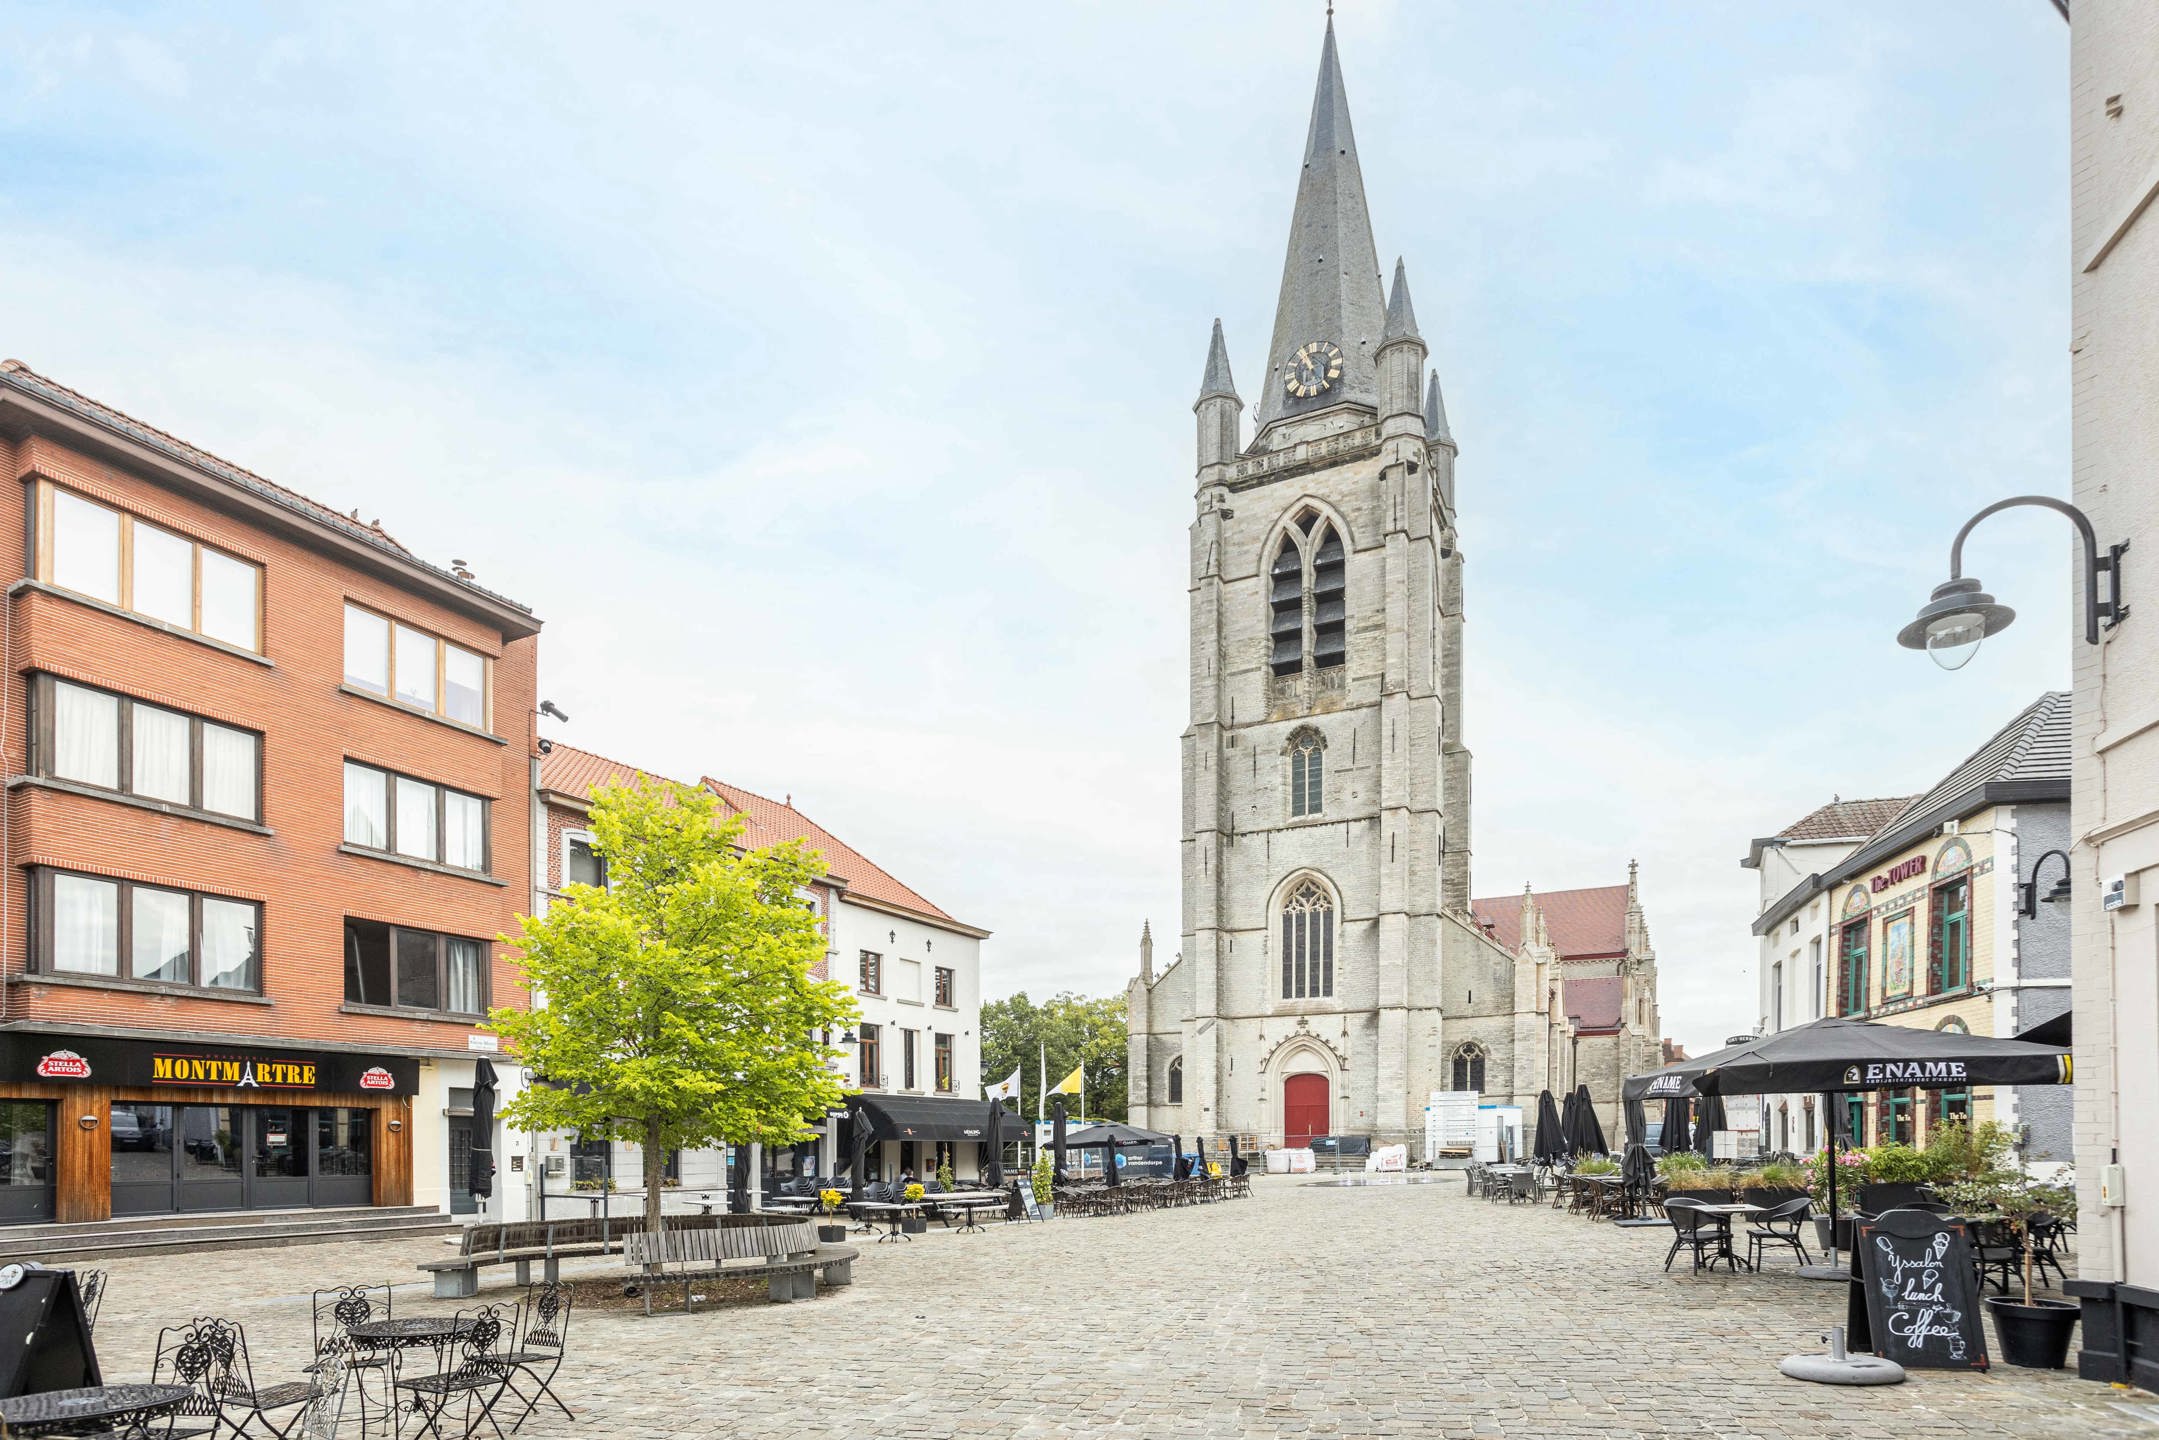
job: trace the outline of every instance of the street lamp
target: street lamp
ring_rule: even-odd
[[[2019,913],[2026,918],[2036,918],[2038,905],[2042,901],[2051,904],[2064,902],[2071,897],[2068,857],[2064,851],[2056,849],[2043,853],[2034,863],[2030,878],[2018,884]],[[2046,859],[2056,857],[2062,859],[2063,875],[2042,898],[2038,893],[2038,872]]]
[[[1977,579],[1963,575],[1962,550],[1966,538],[1980,521],[1999,511],[2018,506],[2040,506],[2068,516],[2082,541],[2083,559],[2085,639],[2088,644],[2098,643],[2102,619],[2109,630],[2127,618],[2130,609],[2121,599],[2121,562],[2128,542],[2110,546],[2104,558],[2099,555],[2094,528],[2081,510],[2066,502],[2046,496],[2018,496],[1987,505],[1964,524],[1952,542],[1949,579],[1935,588],[1914,619],[1898,633],[1898,643],[1906,648],[1924,650],[1943,668],[1954,670],[1968,662],[1983,639],[2004,629],[2014,620],[2014,611],[1985,592]],[[2101,603],[2098,594],[2098,576],[2109,575],[2108,599]]]

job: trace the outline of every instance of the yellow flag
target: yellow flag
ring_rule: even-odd
[[[1051,1093],[1079,1094],[1082,1088],[1082,1067],[1077,1067],[1052,1089]]]

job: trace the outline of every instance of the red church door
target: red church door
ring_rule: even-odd
[[[1329,1116],[1329,1088],[1326,1076],[1315,1074],[1299,1074],[1286,1077],[1284,1088],[1284,1115],[1285,1147],[1305,1148],[1313,1137],[1330,1133]]]

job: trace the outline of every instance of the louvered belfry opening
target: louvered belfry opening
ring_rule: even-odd
[[[1284,535],[1271,570],[1270,613],[1271,669],[1275,676],[1294,675],[1301,669],[1303,657],[1303,563],[1294,536]]]
[[[1314,665],[1321,669],[1342,665],[1346,659],[1346,567],[1343,547],[1332,526],[1322,528],[1313,566],[1314,630]]]

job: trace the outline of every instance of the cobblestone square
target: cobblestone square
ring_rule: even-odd
[[[1783,1354],[1809,1348],[1843,1309],[1840,1290],[1774,1269],[1762,1276],[1663,1274],[1664,1230],[1615,1228],[1551,1210],[1467,1200],[1457,1183],[1333,1190],[1277,1178],[1258,1182],[1252,1200],[1160,1213],[1013,1226],[865,1247],[853,1286],[787,1307],[754,1302],[681,1317],[579,1313],[560,1387],[581,1420],[539,1415],[520,1433],[537,1438],[1159,1436],[1716,1437],[2159,1436],[2159,1405],[2139,1393],[1999,1365],[1986,1375],[1925,1373],[1887,1390],[1839,1390],[1784,1380],[1773,1368]],[[98,1334],[108,1380],[147,1378],[158,1326],[213,1312],[245,1324],[261,1383],[294,1375],[309,1344],[308,1291],[337,1283],[395,1281],[398,1314],[448,1311],[411,1267],[445,1249],[431,1239],[115,1261]],[[482,1300],[514,1298],[505,1268],[483,1281]],[[614,1262],[585,1261],[572,1274],[609,1274]]]

